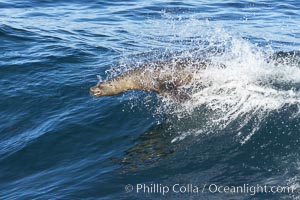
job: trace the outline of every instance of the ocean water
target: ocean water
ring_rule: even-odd
[[[300,199],[300,18],[300,0],[214,1],[202,0],[173,1],[165,0],[102,1],[1,0],[0,5],[0,111],[1,115],[0,132],[0,199]],[[190,90],[190,100],[179,103],[150,92],[140,91],[129,91],[119,95],[97,98],[91,96],[88,89],[99,81],[113,77],[139,65],[162,61],[175,62],[183,57],[196,61],[206,60],[211,64],[206,68],[197,70],[190,68],[197,84],[185,86]],[[239,186],[249,188],[235,193],[232,188]],[[268,191],[257,191],[257,185],[267,187]],[[282,187],[289,187],[292,191],[283,191]],[[227,186],[231,189],[228,193],[223,188]],[[162,188],[170,190],[163,194]]]

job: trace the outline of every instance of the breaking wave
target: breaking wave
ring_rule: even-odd
[[[165,20],[148,21],[148,27],[159,26],[166,28],[155,36],[145,38],[141,32],[138,39],[144,39],[146,43],[153,44],[158,41],[167,43],[164,47],[148,47],[152,51],[132,55],[124,54],[118,66],[107,71],[110,77],[146,63],[150,66],[155,65],[157,60],[172,62],[167,66],[172,66],[184,59],[189,61],[185,67],[193,74],[193,82],[184,88],[189,91],[190,99],[179,104],[171,99],[162,98],[162,103],[156,108],[156,114],[167,114],[176,133],[172,142],[180,140],[190,135],[209,134],[216,134],[228,128],[235,133],[235,138],[242,144],[248,141],[251,137],[260,128],[260,124],[266,119],[271,112],[277,111],[287,106],[295,106],[289,117],[295,118],[299,117],[300,97],[300,55],[298,51],[282,52],[277,52],[268,44],[259,43],[253,44],[249,40],[227,30],[207,20],[199,20],[192,18],[185,19],[180,17],[173,18],[166,14]],[[202,65],[203,61],[207,62],[206,67],[196,67]],[[173,71],[172,67],[166,70]],[[151,36],[151,31],[146,33]],[[150,103],[146,100],[145,104]]]

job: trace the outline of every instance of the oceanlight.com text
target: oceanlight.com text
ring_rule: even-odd
[[[272,194],[281,193],[290,194],[294,193],[295,188],[291,186],[269,185],[262,185],[258,184],[254,185],[246,184],[231,186],[230,185],[208,184],[198,184],[200,185],[192,184],[181,184],[177,183],[172,185],[167,185],[156,183],[151,184],[136,184],[134,185],[128,184],[125,186],[125,190],[127,193],[132,192],[139,194],[160,194],[164,196],[169,193],[193,194],[204,193],[208,193],[241,194],[247,194],[254,195],[259,193]]]

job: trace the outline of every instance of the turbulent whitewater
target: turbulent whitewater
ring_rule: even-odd
[[[25,0],[11,1],[3,0],[0,4],[0,84],[1,88],[0,103],[1,122],[0,127],[0,199],[200,199],[299,199],[300,195],[300,112],[300,5],[298,0],[278,1],[196,1],[192,0],[182,1],[87,1],[29,1]],[[187,74],[192,74],[192,80],[178,87],[188,97],[181,101],[174,101],[174,95],[161,95],[150,91],[130,90],[113,96],[91,97],[88,89],[98,83],[113,79],[141,67],[158,77],[152,70],[159,68],[171,79],[179,75],[177,65],[183,61]],[[181,185],[192,185],[202,187],[205,183],[225,186],[259,185],[293,187],[294,193],[258,193],[254,195],[247,193],[189,193],[148,194],[125,191],[139,184],[159,184],[171,187],[177,183]]]

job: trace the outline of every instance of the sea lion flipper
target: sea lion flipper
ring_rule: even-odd
[[[160,84],[159,89],[160,92],[159,93],[163,96],[171,97],[177,101],[180,102],[182,102],[189,99],[190,98],[188,94],[181,88],[177,87],[174,83],[167,81]]]
[[[159,89],[160,93],[170,92],[171,91],[177,89],[176,85],[172,82],[168,81],[164,81],[159,84]]]
[[[190,97],[183,89],[181,89],[177,88],[176,90],[172,91],[171,95],[176,101],[181,102],[185,101],[191,98]]]

